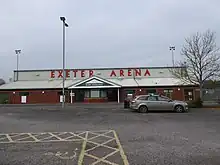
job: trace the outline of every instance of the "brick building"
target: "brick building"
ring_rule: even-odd
[[[137,94],[158,93],[163,94],[173,99],[184,100],[194,100],[197,95],[197,87],[190,84],[186,84],[171,75],[169,67],[142,67],[140,68],[108,68],[74,69],[66,69],[64,75],[61,69],[43,70],[26,70],[14,71],[14,78],[19,78],[12,82],[0,86],[0,93],[6,95],[9,103],[13,104],[28,103],[26,104],[37,103],[58,103],[62,101],[62,79],[65,74],[65,100],[70,103],[79,102],[123,102],[128,94],[139,95]]]

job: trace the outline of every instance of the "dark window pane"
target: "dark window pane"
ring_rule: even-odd
[[[138,100],[147,100],[147,97],[145,96],[141,96],[136,99]]]
[[[148,99],[150,101],[157,101],[157,98],[154,96],[149,96]]]
[[[29,92],[19,92],[19,96],[28,96],[29,94]]]

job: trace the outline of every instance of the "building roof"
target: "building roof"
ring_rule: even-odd
[[[0,90],[11,90],[15,89],[13,90],[20,89],[42,89],[57,88],[62,82],[61,80],[58,80],[54,81],[18,81],[5,84],[1,86],[0,85]]]
[[[140,78],[132,79],[134,78],[124,79],[119,79],[113,78],[115,79],[107,79],[106,82],[109,82],[118,85],[114,87],[121,87],[119,86],[126,87],[133,87],[144,86],[148,87],[163,86],[170,86],[187,85],[191,85],[190,83],[188,84],[181,82],[181,80],[174,78]],[[20,81],[8,83],[1,86],[0,85],[0,90],[8,90],[27,89],[58,89],[62,88],[62,80],[51,80],[49,81]],[[79,84],[81,81],[82,83],[86,80],[66,80],[65,83],[65,88],[67,88],[76,85],[74,84]],[[92,80],[92,78],[88,78],[88,80]],[[94,79],[96,78],[94,77],[93,77]]]
[[[170,86],[187,85],[191,85],[189,82],[188,84],[183,82],[179,79],[175,78],[137,78],[135,79],[120,79],[122,80],[116,79],[110,79],[110,81],[112,81],[116,83],[126,87],[139,86],[144,86],[148,87],[147,86],[151,87],[158,86]]]

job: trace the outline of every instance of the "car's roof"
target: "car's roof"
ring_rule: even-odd
[[[149,94],[145,95],[139,95],[136,97],[147,96],[160,96],[157,94]]]

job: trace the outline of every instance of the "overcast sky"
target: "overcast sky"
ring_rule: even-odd
[[[21,49],[19,69],[28,69],[62,68],[62,24],[59,18],[61,16],[65,16],[70,27],[66,30],[66,67],[73,68],[107,67],[154,66],[164,66],[171,65],[171,53],[168,46],[176,45],[175,58],[181,59],[179,52],[184,42],[184,38],[198,31],[203,31],[210,29],[217,33],[217,44],[220,45],[220,12],[219,8],[220,4],[220,0],[6,0],[8,1],[1,0],[0,11],[0,77],[7,79],[12,76],[12,72],[16,67],[16,62],[15,49]]]

